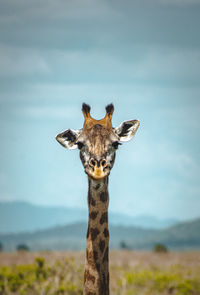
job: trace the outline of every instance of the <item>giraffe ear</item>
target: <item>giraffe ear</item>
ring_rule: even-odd
[[[64,147],[68,149],[75,149],[77,148],[77,144],[76,143],[77,139],[81,132],[81,130],[77,130],[67,129],[67,130],[61,133],[56,136],[56,140]]]
[[[138,128],[140,123],[139,120],[132,120],[128,121],[125,121],[123,122],[117,127],[115,129],[116,134],[119,136],[121,142],[125,142],[131,140],[135,134]]]

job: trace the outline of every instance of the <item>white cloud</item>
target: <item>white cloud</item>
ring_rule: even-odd
[[[8,179],[6,174],[2,172],[0,172],[0,201],[13,201],[14,199],[9,192],[9,184]]]
[[[0,172],[0,187],[4,186],[6,184],[7,180],[6,179],[6,175],[4,173]]]
[[[7,76],[12,77],[22,75],[38,74],[41,73],[46,74],[50,73],[50,69],[45,59],[38,51],[31,49],[17,47],[13,47],[1,45],[0,48],[0,57],[1,55],[0,64],[0,76],[7,77]]]
[[[58,107],[38,106],[32,106],[28,107],[29,106],[26,107],[18,108],[13,111],[17,114],[19,114],[34,118],[44,118],[46,119],[59,118],[73,119],[79,116],[80,116],[80,110],[73,106],[63,107]]]
[[[148,214],[161,217],[173,217],[182,219],[193,218],[199,216],[200,190],[200,184],[199,180],[200,170],[200,164],[194,155],[185,150],[181,150],[179,143],[171,143],[167,140],[164,142],[159,142],[159,138],[156,143],[152,140],[142,138],[136,135],[134,144],[128,144],[123,149],[123,146],[119,152],[111,178],[112,189],[115,194],[115,199],[110,202],[116,211],[123,210],[131,215],[144,214]],[[120,207],[121,201],[120,194],[126,197],[122,207]],[[123,191],[122,185],[125,186]],[[120,170],[117,173],[116,169]],[[118,180],[120,176],[120,183]],[[189,212],[187,208],[190,208]]]
[[[9,194],[4,192],[2,193],[1,191],[0,196],[0,201],[3,202],[11,202],[17,200],[15,199]]]
[[[14,24],[14,25],[18,23],[18,17],[15,15],[1,15],[0,19],[0,23],[2,26],[5,25],[9,25]]]
[[[46,52],[45,57],[46,61],[54,73],[59,72],[66,76],[66,81],[71,80],[75,82],[88,80],[116,82],[123,84],[131,81],[134,82],[135,80],[165,82],[173,84],[181,81],[196,84],[199,82],[200,76],[200,50],[196,49],[182,49],[165,46],[161,47],[156,46],[144,46],[135,46],[135,58],[133,53],[132,59],[124,60],[117,55],[113,55],[112,52],[100,50],[95,48],[87,51],[81,50],[77,51],[63,50],[51,50]]]
[[[146,79],[154,79],[170,81],[170,82],[175,83],[179,80],[191,81],[197,82],[200,78],[200,49],[183,49],[170,47],[166,46],[160,47],[151,47],[145,48],[144,55],[140,62],[136,63],[134,67],[133,76],[137,78]]]
[[[11,17],[13,14],[13,10],[15,10],[15,16],[17,13],[18,19],[18,23],[28,19],[29,20],[33,19],[38,20],[62,20],[71,19],[75,20],[86,19],[89,17],[95,20],[95,19],[100,18],[103,13],[104,18],[109,17],[116,15],[116,12],[110,9],[109,5],[105,1],[97,0],[88,0],[80,1],[82,0],[67,1],[59,0],[61,1],[48,0],[44,1],[34,0],[29,0],[28,2],[24,0],[9,1],[1,0],[1,6],[5,7],[6,15]],[[9,8],[12,7],[12,9]]]
[[[195,85],[199,84],[200,74],[200,49],[184,48],[154,45],[150,46],[142,45],[135,45],[131,54],[128,59],[123,59],[118,51],[114,53],[111,49],[94,47],[87,50],[79,48],[79,50],[65,49],[67,50],[34,49],[22,47],[15,47],[0,45],[0,76],[8,78],[13,76],[19,79],[21,75],[34,75],[34,79],[39,81],[41,73],[47,82],[49,78],[52,84],[64,80],[68,83],[77,83],[90,81],[90,83],[118,83],[122,84],[137,81],[162,83],[166,83],[174,85],[177,83],[187,83]]]
[[[155,142],[149,138],[145,138],[144,136],[136,141],[136,146],[140,148],[135,148],[134,152],[129,150],[130,156],[129,154],[130,161],[140,169],[144,171],[149,171],[149,173],[156,173],[164,176],[167,174],[176,175],[176,177],[181,177],[182,181],[187,180],[190,182],[193,181],[198,181],[200,173],[200,163],[197,162],[193,154],[191,154],[185,149],[181,150],[181,145],[177,142],[172,142],[166,139],[165,142],[159,140],[159,139]],[[199,189],[200,191],[200,184]]]
[[[196,4],[200,4],[200,0],[157,0],[163,4],[168,5],[189,5]]]

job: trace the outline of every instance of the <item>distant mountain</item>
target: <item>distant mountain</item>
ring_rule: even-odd
[[[87,212],[83,210],[79,209],[70,208],[64,207],[48,207],[35,205],[25,202],[0,202],[0,233],[18,232],[33,231],[41,229],[44,229],[58,225],[64,225],[70,223],[74,223],[80,221],[86,221],[87,217]]]
[[[167,229],[162,230],[146,229],[130,226],[130,227],[110,225],[110,247],[115,249],[119,248],[122,242],[129,248],[132,249],[148,250],[153,248],[156,243],[162,243],[172,250],[200,250],[200,218],[189,222],[182,223]],[[86,239],[87,223],[77,223],[71,225],[59,226],[46,230],[37,231],[33,233],[7,234],[0,234],[0,241],[3,245],[4,249],[10,251],[15,250],[17,245],[23,243],[29,246],[31,250],[77,250],[84,249],[86,244]]]
[[[80,222],[87,222],[88,214],[87,210],[83,210],[75,208],[61,207],[49,207],[34,205],[29,203],[23,202],[0,202],[0,233],[24,232],[29,231],[34,231],[48,228],[59,225],[63,225],[75,223]],[[110,212],[109,210],[109,220],[110,224],[116,225],[133,226],[138,226],[144,228],[152,228],[157,229],[166,228],[179,222],[178,220],[172,219],[166,219],[160,220],[152,216],[145,216],[131,217],[127,215],[118,213]]]
[[[157,240],[158,241],[167,245],[172,248],[185,248],[190,249],[188,248],[195,249],[200,249],[200,218],[194,220],[178,224],[170,228],[161,231]]]
[[[142,215],[134,217],[129,216],[117,213],[115,213],[111,212],[109,215],[109,220],[111,224],[116,225],[132,226],[141,227],[147,229],[162,229],[167,228],[174,225],[179,223],[180,221],[177,219],[170,218],[166,219],[159,219],[153,216],[147,215]]]

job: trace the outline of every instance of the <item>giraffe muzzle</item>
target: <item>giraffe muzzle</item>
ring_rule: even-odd
[[[108,168],[106,159],[96,160],[98,159],[91,158],[89,162],[89,166],[87,170],[86,168],[86,173],[92,177],[92,178],[97,179],[101,179],[105,177],[109,174],[109,168]]]

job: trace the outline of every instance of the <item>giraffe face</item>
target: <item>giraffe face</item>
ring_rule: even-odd
[[[73,149],[78,148],[80,151],[80,157],[85,171],[88,176],[94,179],[102,179],[108,176],[114,164],[116,151],[118,147],[121,142],[129,141],[133,137],[137,130],[139,126],[139,121],[135,120],[122,122],[117,128],[113,128],[111,122],[112,114],[114,110],[113,104],[106,107],[106,114],[105,118],[101,120],[97,120],[93,119],[90,115],[90,106],[83,104],[83,110],[85,121],[83,129],[79,130],[75,130],[69,129],[57,135],[56,139],[60,144],[69,149]]]
[[[78,147],[80,150],[80,158],[86,173],[88,174],[88,176],[94,179],[101,179],[109,175],[110,171],[114,164],[116,150],[120,144],[119,139],[117,135],[113,130],[109,131],[99,124],[95,124],[91,129],[82,132],[82,134],[78,137],[77,142]]]

